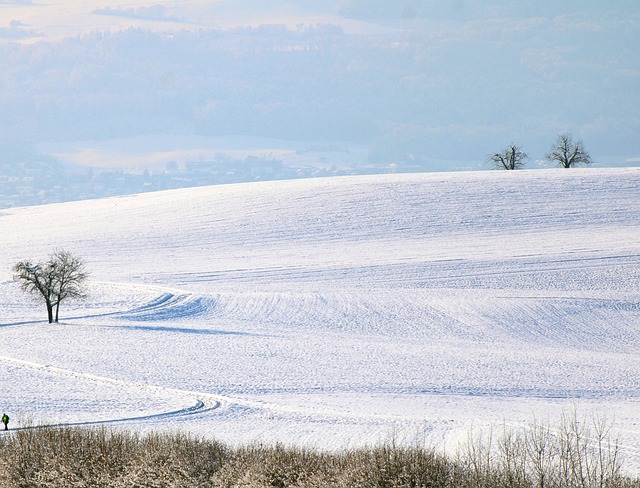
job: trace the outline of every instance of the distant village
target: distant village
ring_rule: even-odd
[[[385,172],[378,168],[364,167],[348,169],[308,167],[288,167],[281,160],[254,156],[250,156],[243,160],[226,160],[188,163],[182,166],[170,162],[160,170],[113,168],[88,168],[64,164],[48,159],[18,163],[0,161],[0,208],[5,208],[57,203],[172,189],[221,184],[320,177]]]

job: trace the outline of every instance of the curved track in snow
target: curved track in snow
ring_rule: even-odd
[[[106,425],[113,425],[121,423],[132,423],[152,421],[171,421],[195,415],[216,414],[234,407],[248,408],[258,411],[268,411],[305,417],[314,416],[330,418],[372,419],[401,419],[402,415],[377,413],[359,414],[352,412],[345,412],[338,409],[295,406],[263,401],[169,388],[131,382],[45,365],[4,356],[0,356],[0,362],[21,368],[26,368],[42,373],[70,378],[79,382],[102,383],[121,388],[138,390],[142,394],[151,394],[174,395],[178,398],[185,399],[190,398],[193,403],[179,409],[168,411],[158,411],[136,416],[115,417],[105,419],[47,423],[14,427],[10,430],[21,430],[48,427]]]
[[[72,426],[93,425],[152,420],[158,420],[186,416],[224,408],[225,402],[222,398],[212,395],[182,391],[175,389],[131,382],[51,366],[4,356],[0,356],[0,362],[16,367],[28,369],[43,373],[71,378],[76,381],[107,384],[116,387],[137,390],[143,395],[149,394],[174,395],[178,398],[183,399],[191,398],[193,403],[176,410],[151,413],[139,416],[121,417],[106,419],[36,425],[32,428],[48,426]],[[30,427],[13,428],[13,430],[17,430]]]

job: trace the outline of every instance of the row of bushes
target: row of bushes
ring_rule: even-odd
[[[182,434],[159,434],[143,435],[104,428],[36,428],[13,431],[0,438],[0,486],[5,487],[251,487],[350,487],[467,487],[471,488],[532,487],[584,487],[617,488],[640,487],[640,480],[622,475],[619,444],[612,440],[605,422],[582,422],[575,417],[565,418],[554,428],[536,422],[525,430],[503,430],[499,436],[490,433],[472,434],[456,455],[448,456],[426,448],[389,445],[332,453],[307,449],[257,445],[233,448],[216,441],[201,439]]]

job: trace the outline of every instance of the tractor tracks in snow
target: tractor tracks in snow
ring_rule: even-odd
[[[211,298],[200,296],[184,290],[149,285],[102,282],[97,282],[93,284],[107,289],[112,288],[118,289],[120,294],[134,296],[138,299],[128,303],[129,307],[125,309],[72,316],[66,320],[73,320],[112,317],[137,322],[181,320],[200,316],[215,307],[215,301]]]

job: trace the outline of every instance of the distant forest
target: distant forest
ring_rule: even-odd
[[[290,28],[277,24],[231,29],[208,29],[159,33],[135,28],[115,33],[94,33],[58,41],[0,44],[0,159],[31,151],[28,146],[43,141],[95,140],[147,134],[243,135],[303,140],[337,140],[367,143],[370,161],[381,164],[446,159],[481,161],[487,154],[510,141],[525,145],[530,152],[544,154],[551,139],[561,130],[587,127],[590,133],[585,139],[595,154],[625,157],[630,140],[637,140],[637,57],[634,49],[638,35],[632,22],[625,31],[624,2],[600,30],[589,27],[589,19],[565,16],[553,21],[526,17],[529,1],[502,9],[518,18],[493,21],[480,7],[482,2],[457,0],[451,2],[354,0],[335,3],[335,9],[346,19],[369,19],[361,33],[338,25],[300,25]],[[162,9],[116,11],[104,9],[93,13],[104,15],[140,15],[157,19],[173,18]],[[17,38],[31,28],[15,22],[5,29],[5,41]],[[481,22],[468,21],[481,14],[486,16]],[[615,31],[616,44],[607,43]],[[552,13],[555,3],[545,1]],[[310,5],[327,2],[305,0]],[[462,21],[455,13],[466,13]]]
[[[10,119],[3,116],[1,133],[30,134],[57,140],[96,139],[164,132],[210,135],[242,134],[291,139],[326,140],[369,140],[394,128],[398,124],[421,124],[428,115],[429,97],[424,96],[421,62],[415,59],[424,47],[422,42],[345,35],[340,27],[328,25],[305,27],[292,31],[280,25],[265,25],[260,27],[161,34],[140,30],[129,30],[118,33],[96,33],[55,43],[0,46],[0,66],[3,76],[0,111],[17,115]],[[416,109],[416,104],[424,104],[424,111]]]

